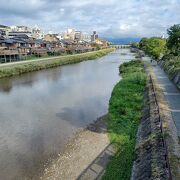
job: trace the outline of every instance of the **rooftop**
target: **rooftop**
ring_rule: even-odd
[[[10,30],[10,27],[9,26],[1,25],[0,23],[0,28],[9,28]]]

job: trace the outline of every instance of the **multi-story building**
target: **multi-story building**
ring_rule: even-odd
[[[44,35],[44,33],[40,30],[41,29],[37,27],[39,26],[36,26],[32,28],[25,26],[12,26],[10,32],[8,33],[10,38],[11,37],[12,37],[20,35],[24,35],[24,34],[28,36],[29,37],[36,39],[43,39]]]
[[[82,32],[80,31],[75,31],[75,35],[74,40],[81,41],[82,39]]]
[[[93,30],[93,34],[91,36],[91,42],[95,42],[96,39],[98,39],[98,35],[95,30],[94,32]]]
[[[9,31],[10,31],[10,27],[9,26],[1,25],[0,26],[0,36],[7,36]]]
[[[37,25],[31,29],[32,35],[33,38],[38,39],[43,39],[45,34],[45,33],[41,31],[41,30]]]
[[[87,33],[82,33],[81,38],[82,41],[89,42],[91,41],[91,36]]]
[[[63,33],[62,39],[69,40],[83,41],[90,42],[91,40],[91,36],[87,33],[83,33],[82,31],[78,31],[73,28],[71,29],[69,29]]]
[[[64,32],[63,39],[75,40],[75,34],[76,30],[73,28],[72,29],[68,29],[68,30]]]
[[[11,31],[9,32],[8,33],[8,38],[21,37],[25,38],[23,37],[30,38],[32,37],[32,33],[28,31],[27,32],[23,32],[22,30],[22,32],[16,31]]]
[[[58,34],[47,34],[44,36],[44,40],[50,42],[58,42],[60,40],[57,38]]]
[[[57,37],[59,40],[63,40],[64,38],[63,39],[64,34],[63,33],[59,33],[57,36]]]
[[[73,27],[72,29],[68,29],[68,31],[67,31],[70,39],[73,40],[75,39],[75,33],[76,31]]]
[[[30,28],[26,26],[11,26],[11,31],[18,32],[31,32],[31,28]]]

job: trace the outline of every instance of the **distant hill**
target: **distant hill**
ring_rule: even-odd
[[[138,42],[142,39],[140,38],[134,38],[128,37],[130,38],[103,38],[105,39],[113,44],[128,44],[134,42]]]

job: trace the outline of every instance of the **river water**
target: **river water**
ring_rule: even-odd
[[[3,79],[0,80],[0,180],[28,179],[34,177],[40,169],[42,169],[44,163],[61,152],[65,144],[69,138],[73,137],[74,133],[81,128],[86,127],[87,125],[106,113],[108,109],[108,102],[114,85],[120,80],[118,68],[121,63],[128,61],[134,58],[134,55],[130,53],[129,49],[120,49],[96,60],[86,61],[76,64],[63,66],[56,68],[25,74],[21,76]]]

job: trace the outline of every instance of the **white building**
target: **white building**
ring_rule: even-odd
[[[9,36],[11,37],[15,36],[19,34],[20,35],[24,34],[29,35],[27,36],[32,38],[39,39],[43,39],[44,37],[44,32],[42,32],[40,28],[36,25],[36,26],[32,28],[27,26],[11,26],[11,28],[9,32]]]
[[[63,39],[67,39],[74,40],[75,38],[75,34],[76,30],[73,28],[69,28],[68,30],[64,32],[63,37]]]
[[[77,30],[73,28],[70,28],[62,34],[62,38],[65,39],[75,40],[80,41],[84,41],[89,42],[91,41],[91,37],[88,33],[80,32],[82,31],[77,31]]]
[[[91,36],[87,33],[82,33],[81,41],[82,40],[83,41],[90,42],[91,40]]]
[[[45,34],[42,30],[41,32],[41,29],[36,25],[34,25],[36,26],[31,29],[32,35],[33,38],[38,39],[43,39]]]
[[[58,39],[61,40],[65,38],[63,36],[65,35],[63,33],[59,33],[57,36]]]
[[[7,37],[8,35],[9,30],[10,32],[10,27],[9,26],[1,25],[0,23],[0,36],[1,36]]]

